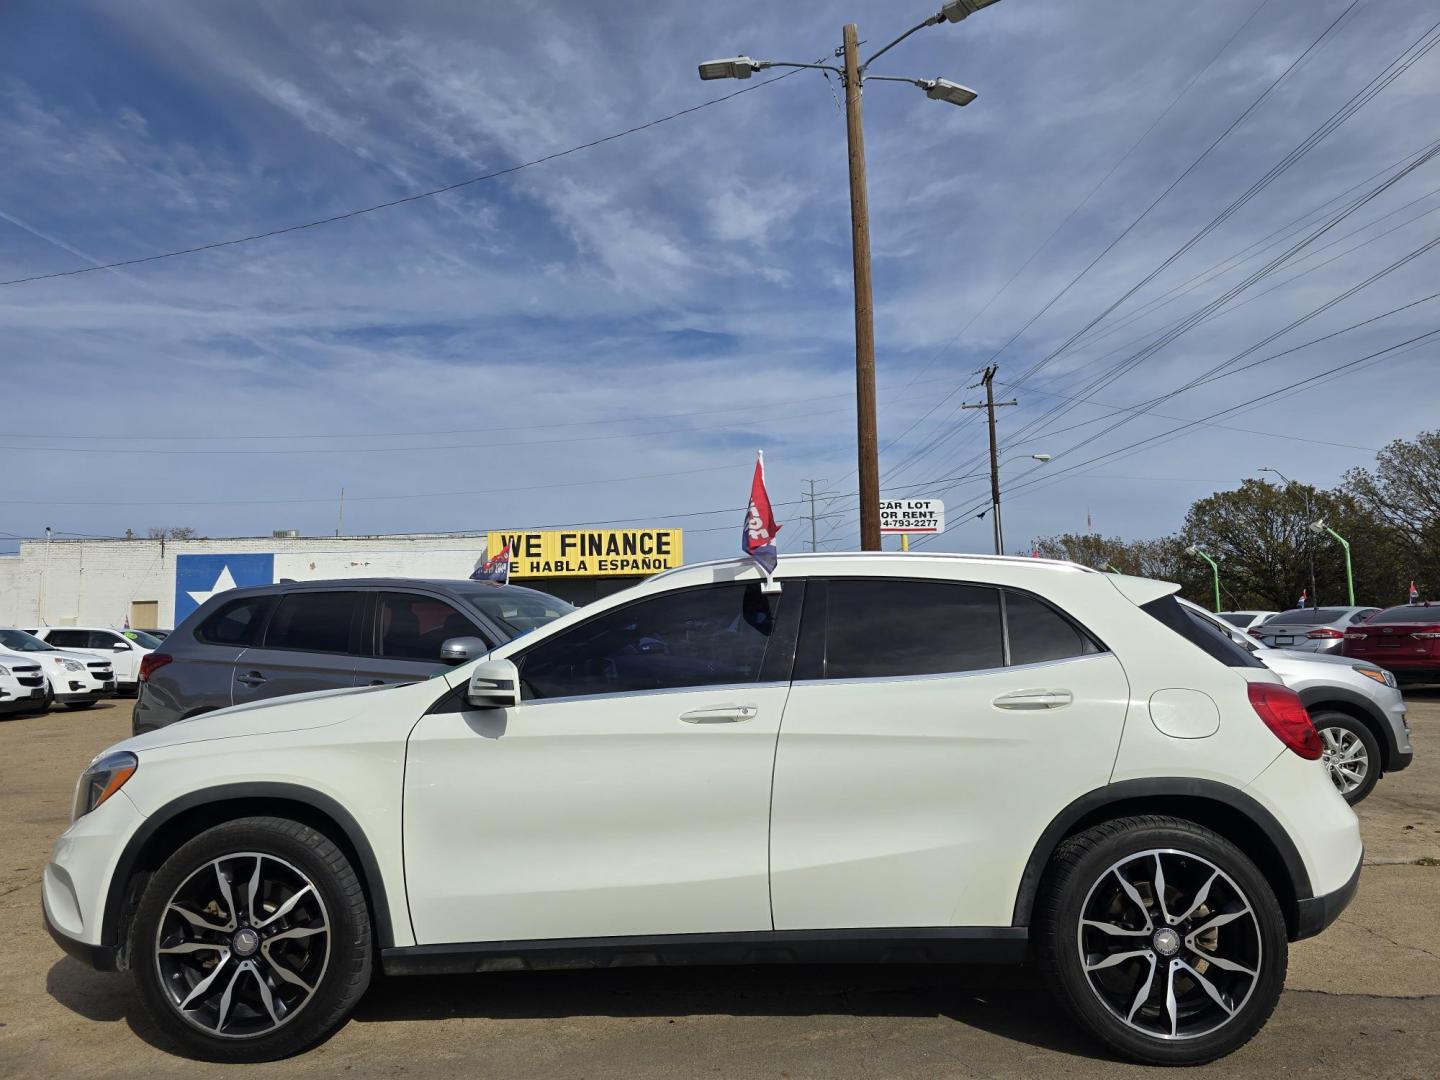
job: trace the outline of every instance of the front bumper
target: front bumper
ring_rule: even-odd
[[[1334,922],[1350,903],[1356,893],[1363,864],[1363,858],[1356,865],[1353,873],[1348,881],[1338,889],[1323,895],[1298,901],[1295,940],[1316,936]]]
[[[47,910],[42,907],[42,915],[44,926],[51,937],[67,954],[98,971],[111,972],[118,971],[117,948],[113,946],[93,945],[82,942],[65,934],[54,925]]]
[[[146,819],[122,789],[96,809],[74,821],[56,842],[42,876],[42,909],[46,928],[66,952],[105,970],[113,970],[120,944],[113,926],[107,940],[104,924],[115,872],[126,845]]]

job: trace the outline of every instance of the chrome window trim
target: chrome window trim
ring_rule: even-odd
[[[905,683],[921,681],[945,680],[1024,671],[1085,662],[1114,657],[1114,653],[1108,650],[1078,656],[1018,665],[901,676],[883,676],[803,679],[793,681],[792,686],[829,684],[833,685],[847,685],[888,683]]]
[[[762,689],[784,688],[793,684],[785,681],[738,682],[680,687],[672,687],[639,691],[622,691],[602,694],[574,695],[523,700],[518,708],[527,708],[558,703],[567,703],[583,701],[603,701],[617,699],[630,699],[655,696],[729,691],[739,693]]]

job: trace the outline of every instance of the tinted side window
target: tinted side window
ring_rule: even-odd
[[[1264,668],[1264,664],[1215,627],[1193,616],[1181,606],[1172,594],[1140,606],[1142,610],[1189,641],[1226,666]]]
[[[641,691],[758,681],[783,594],[765,596],[757,582],[683,590],[640,601],[597,616],[538,644],[522,656],[519,662],[526,697],[540,698]]]
[[[409,659],[439,662],[440,648],[445,640],[456,637],[480,637],[489,645],[493,645],[471,620],[443,601],[419,594],[387,593],[381,595],[378,612],[378,647],[380,656],[395,659]]]
[[[89,636],[89,648],[98,649],[111,649],[117,644],[125,644],[124,639],[118,634],[106,631],[90,631]]]
[[[266,632],[265,646],[269,648],[301,650],[344,654],[349,650],[352,621],[359,607],[360,594],[353,592],[298,592],[283,596]]]
[[[69,648],[89,648],[89,632],[81,630],[52,630],[45,639],[53,646],[60,649]]]
[[[1100,651],[1093,639],[1048,604],[1030,595],[1006,589],[1006,622],[1010,651],[1009,661],[1012,665],[1038,663],[1082,656]]]
[[[207,618],[195,629],[195,636],[198,640],[212,644],[246,646],[254,644],[265,618],[274,602],[274,596],[256,596],[238,599],[225,604]]]
[[[824,672],[826,678],[882,677],[931,674],[1002,667],[1004,663],[999,589],[939,582],[886,579],[842,580],[828,582]]]

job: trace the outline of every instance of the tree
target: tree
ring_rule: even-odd
[[[1416,581],[1425,596],[1440,587],[1436,576],[1440,561],[1440,431],[1422,432],[1414,441],[1394,440],[1378,453],[1375,469],[1354,468],[1345,474],[1342,492],[1353,508],[1349,528],[1356,529],[1362,522],[1381,544],[1380,552],[1365,551],[1365,562],[1372,562],[1372,554],[1381,554],[1388,565],[1381,570],[1376,599],[1386,603],[1400,603],[1411,579]],[[1357,539],[1337,527],[1358,551]]]
[[[152,540],[169,539],[191,539],[196,537],[196,531],[193,527],[153,526],[147,529],[147,537]]]

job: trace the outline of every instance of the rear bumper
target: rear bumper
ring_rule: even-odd
[[[1338,889],[1323,895],[1298,901],[1295,940],[1316,936],[1334,922],[1350,903],[1356,893],[1363,864],[1363,858],[1357,863],[1350,879]]]

